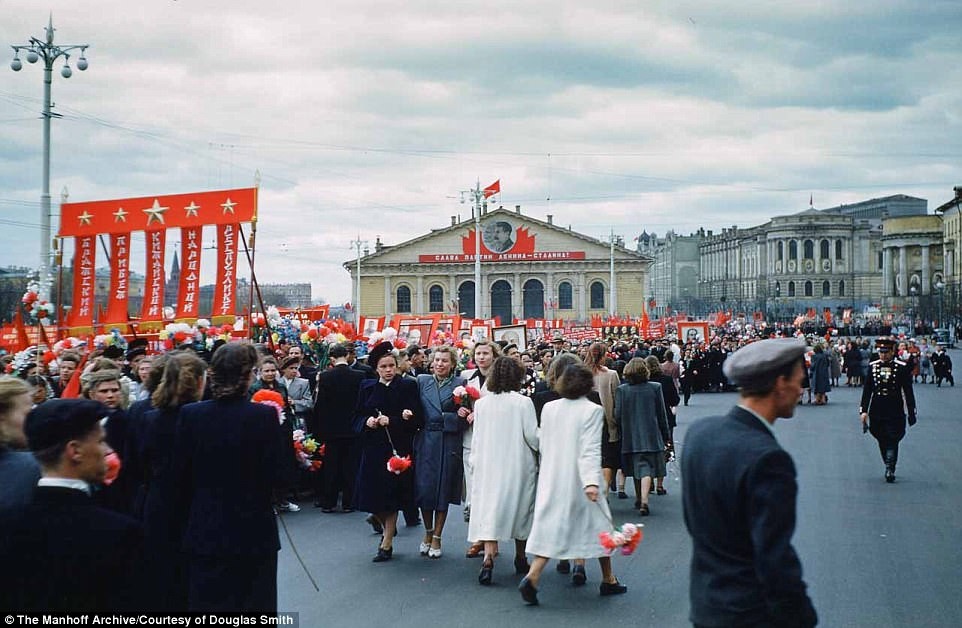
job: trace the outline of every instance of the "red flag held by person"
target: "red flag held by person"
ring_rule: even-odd
[[[483,195],[485,199],[490,197],[501,192],[500,187],[500,179],[495,181],[495,182],[483,189]]]
[[[13,322],[17,333],[17,352],[27,349],[31,345],[26,331],[21,311],[18,307],[13,318]]]
[[[72,375],[68,383],[64,388],[61,394],[60,398],[65,399],[79,398],[81,393],[80,377],[83,372],[89,354],[84,354]]]

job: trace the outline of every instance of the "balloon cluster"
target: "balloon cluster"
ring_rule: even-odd
[[[28,315],[34,320],[38,320],[42,321],[49,318],[54,307],[48,301],[39,299],[39,285],[35,283],[30,283],[21,300],[27,310]]]
[[[392,327],[387,327],[382,331],[375,331],[370,336],[367,343],[369,349],[382,342],[391,342],[395,349],[403,349],[407,347],[407,343],[405,339],[398,337],[398,330]]]
[[[102,334],[94,337],[94,348],[102,350],[112,346],[119,347],[122,351],[127,351],[128,343],[118,328],[112,328],[108,334]]]

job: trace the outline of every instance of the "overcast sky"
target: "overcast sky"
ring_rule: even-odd
[[[811,195],[817,208],[899,193],[927,198],[930,210],[952,197],[952,186],[961,184],[962,94],[962,3],[957,0],[733,1],[630,0],[623,2],[524,1],[446,2],[201,0],[71,1],[0,0],[0,46],[42,37],[52,9],[58,44],[90,44],[88,70],[65,80],[55,73],[53,95],[60,118],[53,123],[52,191],[55,203],[67,185],[71,202],[252,186],[255,171],[262,173],[256,267],[261,282],[311,281],[315,295],[336,304],[351,300],[351,281],[341,263],[353,258],[352,239],[398,244],[471,213],[458,199],[459,191],[501,179],[502,203],[599,238],[613,231],[630,242],[640,232],[747,226],[806,209]],[[42,68],[26,64],[18,74],[8,69],[13,50],[7,49],[0,71],[0,264],[38,265],[40,223]],[[143,272],[142,255],[135,252],[134,271]],[[213,254],[204,269],[213,280]]]

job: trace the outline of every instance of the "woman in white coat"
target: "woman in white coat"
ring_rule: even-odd
[[[539,444],[541,460],[533,525],[526,548],[535,556],[527,574],[519,586],[522,597],[528,604],[537,604],[537,586],[542,572],[549,558],[566,559],[598,557],[602,573],[601,596],[625,593],[628,588],[618,582],[611,569],[611,561],[600,544],[598,533],[611,529],[611,512],[600,486],[602,481],[601,456],[601,439],[604,409],[585,398],[593,387],[593,374],[589,368],[579,363],[566,366],[554,388],[563,398],[547,403],[543,409]]]
[[[484,542],[484,560],[478,581],[483,585],[490,584],[499,540],[515,539],[515,573],[524,574],[529,570],[525,554],[525,543],[531,528],[538,471],[536,457],[538,447],[537,420],[532,401],[518,392],[524,375],[522,366],[512,358],[500,357],[492,364],[486,383],[489,393],[478,400],[474,407],[474,430],[471,454],[474,470],[471,498],[472,507],[467,539],[472,542]]]

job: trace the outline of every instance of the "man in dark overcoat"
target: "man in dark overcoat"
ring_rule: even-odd
[[[32,502],[8,529],[0,530],[0,566],[3,576],[0,586],[0,607],[7,611],[55,613],[110,613],[142,610],[141,573],[143,537],[139,523],[132,518],[98,506],[91,497],[91,486],[103,482],[106,472],[106,433],[102,424],[109,411],[102,403],[84,399],[56,399],[38,405],[27,417],[24,429],[31,449],[41,465],[42,473]]]
[[[353,428],[359,387],[366,376],[362,371],[353,368],[348,364],[348,349],[341,344],[330,347],[329,357],[333,362],[332,368],[318,374],[317,396],[310,429],[320,441],[325,443],[323,482],[315,487],[315,506],[320,507],[323,512],[333,512],[337,509],[338,495],[341,494],[341,509],[351,513],[354,509],[353,493],[358,467],[358,437]]]
[[[885,469],[885,478],[888,483],[894,483],[900,441],[905,437],[907,412],[909,425],[914,425],[918,419],[912,381],[912,371],[909,365],[894,357],[894,339],[884,337],[876,339],[875,344],[879,359],[871,362],[864,382],[859,412],[864,431],[866,427],[877,441]]]
[[[694,423],[686,434],[682,465],[684,519],[693,543],[690,582],[691,620],[695,626],[811,627],[817,623],[816,612],[806,592],[800,561],[790,541],[795,528],[797,487],[795,466],[790,455],[780,446],[772,429],[776,419],[793,416],[803,380],[805,344],[790,339],[773,339],[752,343],[732,354],[725,363],[724,374],[741,390],[739,404],[726,415],[705,418]]]
[[[936,386],[940,388],[944,378],[954,387],[954,379],[952,373],[952,361],[949,355],[945,351],[945,347],[940,344],[936,352],[932,354],[931,359]]]

